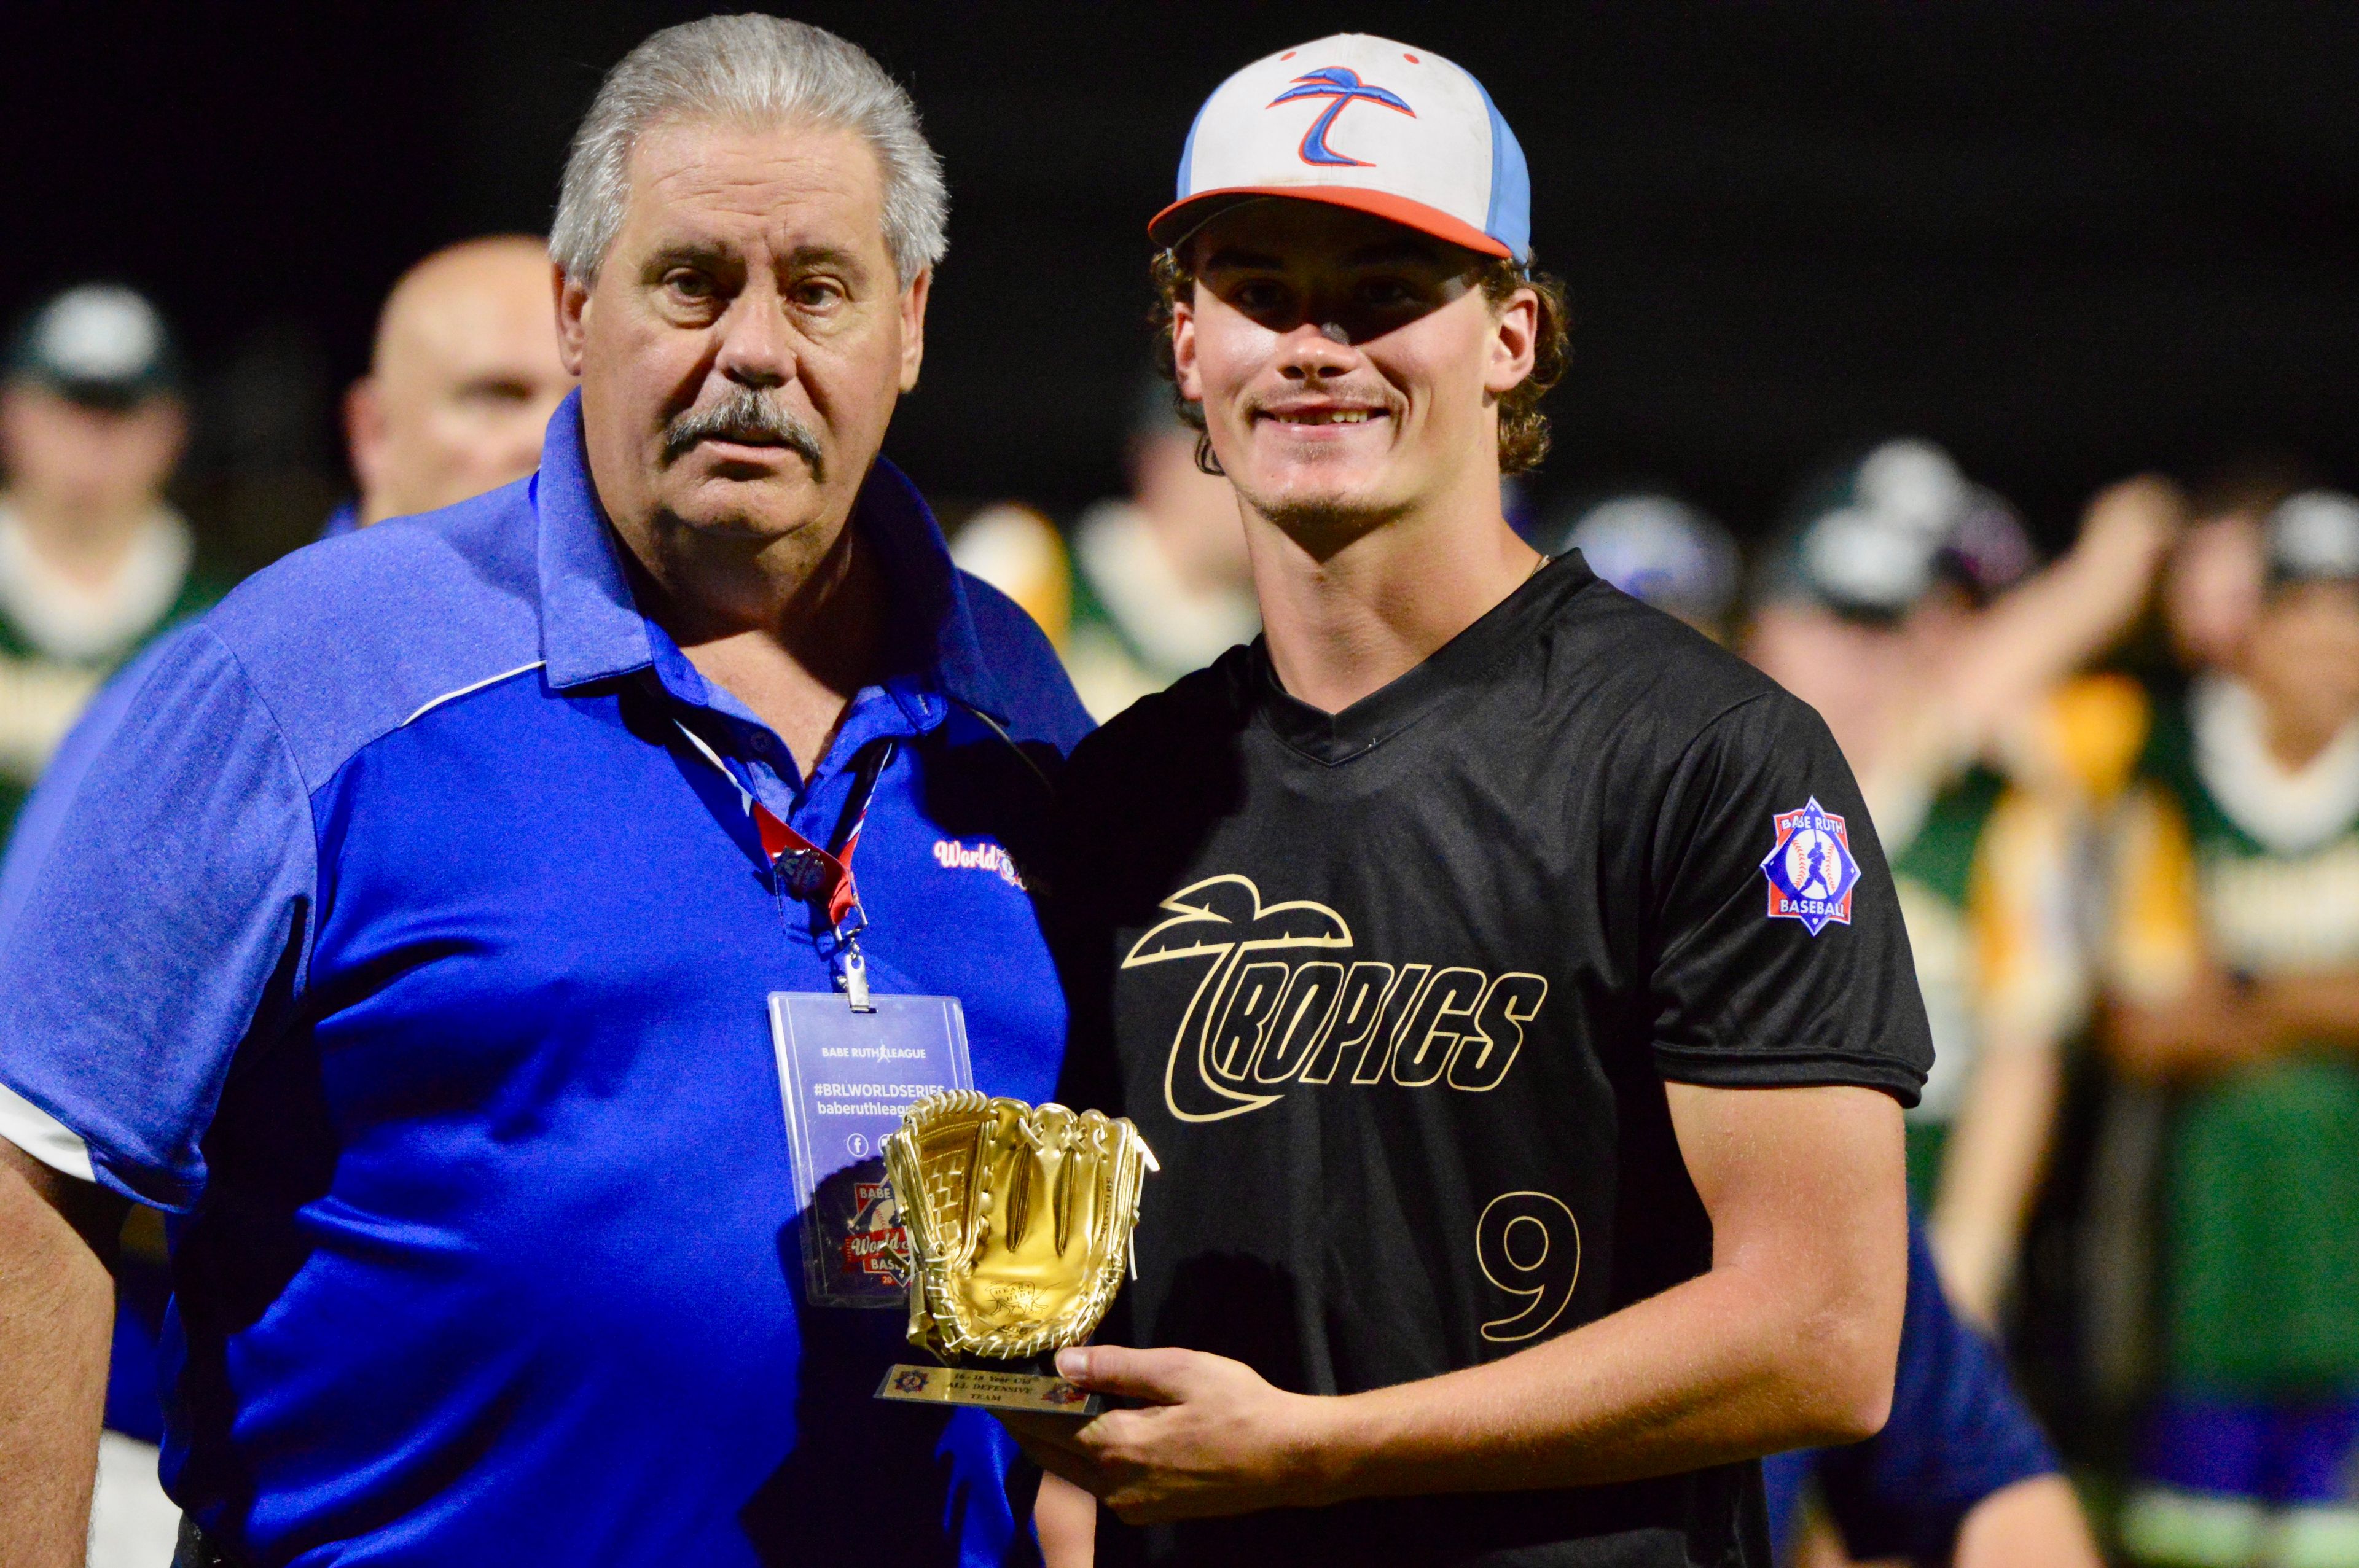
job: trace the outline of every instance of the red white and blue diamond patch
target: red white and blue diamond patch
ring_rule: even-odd
[[[1801,810],[1778,814],[1773,818],[1777,842],[1761,865],[1768,882],[1768,917],[1798,920],[1812,936],[1830,924],[1851,924],[1852,896],[1862,873],[1850,851],[1844,817],[1825,812],[1813,796]]]

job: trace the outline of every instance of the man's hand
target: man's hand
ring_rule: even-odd
[[[1058,1372],[1082,1389],[1146,1401],[1144,1408],[1112,1410],[1084,1423],[1048,1416],[1003,1418],[1028,1454],[1044,1468],[1095,1494],[1125,1521],[1136,1524],[1329,1502],[1321,1465],[1322,1410],[1335,1401],[1279,1390],[1242,1362],[1190,1350],[1090,1346],[1066,1349],[1058,1355]]]

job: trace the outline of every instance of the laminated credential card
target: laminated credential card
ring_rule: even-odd
[[[973,1087],[962,1008],[953,997],[875,994],[872,1011],[854,1011],[842,992],[775,993],[768,1000],[797,1196],[801,1211],[806,1290],[813,1305],[905,1308],[907,1240],[885,1172],[883,1143],[910,1105],[929,1093]]]

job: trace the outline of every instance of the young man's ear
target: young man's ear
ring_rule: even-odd
[[[1542,307],[1538,291],[1528,287],[1518,288],[1500,309],[1495,325],[1491,355],[1484,380],[1485,389],[1496,396],[1513,389],[1530,375],[1536,362]]]
[[[1195,359],[1195,321],[1191,299],[1184,294],[1173,302],[1171,326],[1175,382],[1180,395],[1188,401],[1201,403],[1203,395]]]

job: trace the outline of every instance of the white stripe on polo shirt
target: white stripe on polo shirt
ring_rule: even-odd
[[[79,1136],[38,1106],[0,1083],[0,1137],[46,1166],[89,1184],[96,1181],[87,1145]]]

